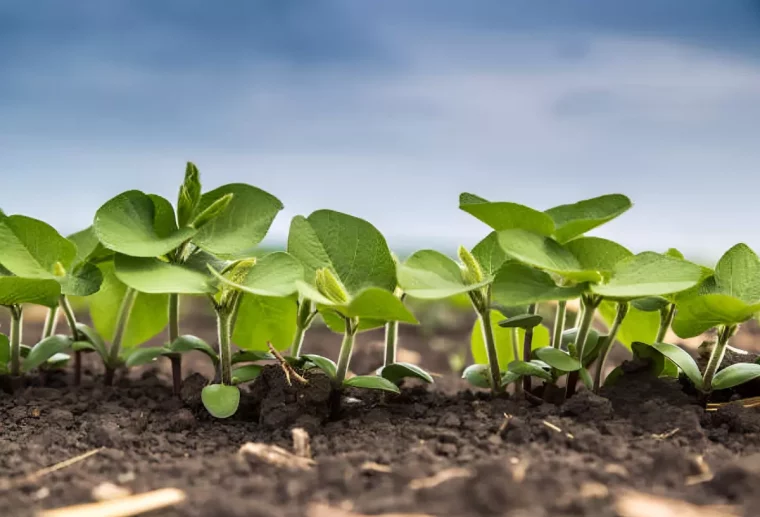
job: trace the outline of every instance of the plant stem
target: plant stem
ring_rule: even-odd
[[[231,340],[233,313],[220,308],[217,312],[217,324],[219,347],[219,362],[221,383],[225,385],[232,385],[231,364]]]
[[[59,299],[59,307],[63,312],[70,330],[73,340],[78,342],[79,338],[79,333],[76,327],[77,324],[74,312],[68,299],[65,295],[61,295]],[[81,384],[82,359],[83,351],[75,351],[74,364],[74,378],[73,382],[76,387]]]
[[[116,328],[111,347],[104,381],[106,385],[112,386],[115,370],[118,365],[121,345],[137,295],[137,291],[131,288],[127,288],[121,304],[117,318]]]
[[[606,361],[614,343],[619,329],[629,310],[629,302],[619,302],[617,305],[617,312],[609,331],[608,335],[605,339],[600,348],[600,352],[597,361],[593,389],[596,394],[601,389],[602,376]]]
[[[42,333],[41,340],[43,340],[53,335],[56,329],[60,309],[57,306],[49,308],[46,317]]]
[[[533,337],[534,331],[532,327],[525,330],[522,360],[526,362],[530,360],[532,349]],[[523,377],[523,390],[528,393],[530,393],[532,388],[532,383],[531,378],[528,374]],[[537,312],[537,304],[531,304],[528,309],[528,314],[535,315]]]
[[[519,344],[518,345],[519,337],[518,327],[514,327],[509,330],[511,330],[511,337],[513,353],[515,360],[519,359],[520,355]],[[514,382],[515,390],[515,394],[519,394],[522,393],[523,389],[522,383],[518,382]]]
[[[557,349],[561,348],[562,336],[566,322],[566,313],[567,301],[559,301],[557,307],[553,332],[552,346]]]
[[[671,303],[666,307],[660,310],[660,326],[657,335],[655,339],[655,343],[659,343],[663,342],[670,327],[673,321],[675,315],[676,309],[676,305],[673,303]]]
[[[384,366],[387,366],[396,362],[397,358],[398,327],[398,321],[392,321],[385,324],[385,349]]]
[[[339,354],[339,359],[337,365],[336,376],[334,380],[335,386],[336,389],[340,389],[346,376],[351,358],[356,332],[355,322],[348,318],[345,321],[346,328]]]
[[[23,326],[23,309],[21,305],[10,305],[11,319],[10,337],[11,355],[11,368],[10,372],[12,377],[18,377],[21,372],[21,366],[20,347],[22,338]]]
[[[587,337],[593,321],[596,309],[600,302],[600,298],[590,295],[586,295],[581,298],[581,316],[574,346],[577,359],[582,362]],[[579,372],[575,371],[568,374],[566,390],[566,398],[570,397],[575,393],[577,383],[579,379]]]
[[[310,326],[316,314],[313,302],[310,300],[304,299],[299,302],[297,317],[297,325],[296,332],[291,349],[291,355],[295,358],[300,357],[306,331]]]
[[[707,365],[703,375],[703,389],[707,392],[711,391],[713,378],[721,363],[724,357],[726,348],[729,340],[739,327],[735,326],[726,326],[722,327],[719,333],[719,338],[712,351]]]
[[[169,295],[168,309],[169,323],[168,331],[169,345],[173,344],[179,336],[179,309],[180,305],[179,294],[173,293]],[[182,358],[181,354],[173,353],[168,355],[171,363],[173,384],[173,393],[179,396],[182,383]]]
[[[501,374],[491,323],[490,309],[487,307],[478,315],[480,322],[483,336],[486,347],[486,353],[489,366],[490,377],[490,381],[493,391],[501,394],[504,390],[501,381]]]

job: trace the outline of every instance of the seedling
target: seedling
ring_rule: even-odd
[[[702,282],[698,289],[690,291],[677,298],[677,312],[672,326],[675,333],[682,338],[695,337],[712,328],[717,328],[717,340],[712,347],[705,369],[702,373],[693,358],[685,351],[675,345],[659,342],[651,345],[659,352],[676,364],[698,391],[708,394],[714,390],[729,389],[760,377],[760,364],[750,363],[737,363],[721,370],[720,366],[730,339],[741,324],[751,319],[760,309],[760,259],[746,244],[738,244],[726,252],[717,263],[714,273]]]
[[[114,275],[124,284],[142,293],[168,295],[166,310],[168,314],[168,341],[166,346],[147,352],[141,352],[131,363],[136,364],[160,356],[168,357],[172,364],[174,390],[178,395],[182,380],[181,355],[183,351],[198,349],[187,343],[199,344],[197,339],[181,339],[179,328],[180,294],[193,295],[214,293],[217,288],[209,283],[208,265],[220,269],[219,258],[232,259],[248,256],[264,237],[277,213],[283,208],[281,202],[273,196],[252,186],[241,184],[229,184],[202,195],[198,170],[194,164],[188,162],[184,181],[179,192],[176,213],[170,202],[156,195],[148,195],[136,190],[124,192],[104,204],[96,214],[93,229],[103,246],[115,252]],[[208,353],[210,349],[204,345],[201,350]]]

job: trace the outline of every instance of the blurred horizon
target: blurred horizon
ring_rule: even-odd
[[[460,243],[471,246],[487,234],[488,227],[457,209],[457,195],[466,190],[495,201],[513,201],[542,209],[612,192],[626,193],[635,203],[630,211],[593,234],[616,240],[636,251],[678,248],[694,260],[710,263],[738,241],[760,250],[757,166],[760,162],[760,0],[669,0],[578,0],[562,3],[545,0],[433,0],[372,2],[368,0],[232,0],[219,6],[198,0],[40,2],[7,1],[0,4],[0,66],[5,71],[0,87],[0,209],[41,218],[66,235],[89,225],[98,206],[121,191],[138,189],[175,199],[187,160],[198,164],[206,191],[229,182],[247,182],[277,195],[285,205],[265,243],[270,247],[284,244],[291,216],[327,207],[365,218],[377,226],[400,254],[430,246],[452,254]]]

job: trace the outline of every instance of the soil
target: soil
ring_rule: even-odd
[[[706,412],[678,381],[653,379],[634,369],[598,396],[582,390],[562,406],[527,402],[523,397],[492,398],[487,392],[471,389],[449,371],[448,351],[430,349],[428,337],[406,328],[400,341],[407,350],[420,352],[423,366],[439,374],[433,387],[410,381],[398,396],[352,391],[346,393],[339,416],[330,417],[328,380],[315,371],[307,375],[311,389],[286,384],[281,368],[268,366],[260,378],[244,390],[239,413],[223,422],[209,417],[199,400],[208,372],[203,356],[188,357],[181,398],[172,397],[167,365],[163,363],[118,378],[115,387],[102,386],[102,371],[89,356],[81,387],[70,386],[70,371],[27,379],[27,386],[10,396],[0,393],[0,516],[33,516],[37,511],[94,501],[93,489],[107,482],[137,493],[173,486],[187,493],[186,502],[150,515],[175,516],[339,516],[342,509],[362,514],[422,514],[444,516],[562,517],[567,516],[630,517],[618,504],[629,489],[703,505],[728,505],[736,515],[755,516],[760,494],[760,410],[727,405],[716,412]],[[293,452],[292,427],[300,427],[309,433],[314,463],[303,465],[291,457],[287,465],[277,465],[240,449],[248,442],[271,444]],[[359,345],[351,368],[359,374],[373,371],[381,357],[377,334],[366,334]],[[315,329],[308,344],[309,351],[334,357],[340,338]],[[34,478],[27,475],[94,449],[99,452],[71,466]],[[331,512],[318,514],[317,503],[330,504]],[[466,341],[466,334],[452,336],[451,343]]]

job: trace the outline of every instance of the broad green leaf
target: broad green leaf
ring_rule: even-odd
[[[498,322],[498,325],[503,328],[517,328],[528,329],[533,328],[541,324],[543,320],[543,317],[537,314],[521,314]]]
[[[639,310],[635,306],[631,306],[616,335],[616,340],[626,347],[630,349],[633,343],[637,341],[645,343],[652,343],[657,335],[660,323],[660,317],[659,312],[647,312]],[[597,310],[600,315],[609,329],[612,325],[617,313],[617,303],[604,300]]]
[[[117,253],[114,260],[116,276],[120,282],[142,293],[159,294],[168,294],[172,293],[185,294],[214,294],[218,289],[210,283],[211,276],[178,264],[170,263],[156,258],[134,257]]]
[[[125,363],[125,365],[129,368],[147,364],[152,362],[159,357],[169,352],[169,350],[165,347],[147,347],[143,348],[138,348],[129,351]]]
[[[74,265],[72,270],[68,272],[66,276],[58,278],[61,285],[61,293],[68,296],[88,296],[97,292],[102,284],[103,278],[100,269],[94,264],[89,262],[85,262]]]
[[[233,354],[231,358],[231,364],[237,364],[245,362],[255,362],[269,360],[274,361],[276,358],[270,352],[254,351],[238,351]]]
[[[309,279],[313,279],[314,271],[320,268],[331,268],[351,295],[369,287],[377,287],[392,291],[396,288],[396,266],[385,239],[379,231],[367,221],[339,212],[328,210],[317,210],[306,218],[298,216],[292,222],[288,239],[288,252],[301,261],[306,269]]]
[[[70,337],[63,335],[53,335],[39,342],[32,348],[22,364],[22,371],[28,372],[38,367],[55,355],[70,349],[73,342]]]
[[[218,199],[197,215],[189,225],[199,230],[225,213],[234,198],[234,194],[230,193],[223,196]]]
[[[254,350],[267,351],[269,342],[279,351],[284,350],[291,346],[296,333],[297,321],[297,304],[295,296],[285,297],[277,297],[261,296],[245,293],[241,300],[233,334],[233,342],[239,347],[246,350]]]
[[[712,381],[712,389],[718,390],[723,389],[728,389],[743,384],[760,377],[760,364],[750,363],[736,363],[721,370],[716,373]]]
[[[75,264],[80,264],[86,262],[91,262],[96,263],[108,259],[112,256],[113,252],[104,247],[97,237],[92,226],[66,237],[77,247],[77,252],[75,260]]]
[[[77,323],[76,327],[79,334],[84,336],[88,341],[77,341],[71,346],[74,351],[86,350],[90,349],[98,352],[102,358],[106,358],[108,355],[108,348],[102,336],[94,329],[82,323]],[[90,347],[85,346],[86,342],[90,344]]]
[[[55,278],[62,275],[61,269],[66,270],[74,262],[77,252],[74,244],[62,236],[52,227],[46,223],[29,217],[16,215],[12,216],[0,216],[0,264],[16,276],[28,278]]]
[[[60,352],[62,353],[57,353],[52,356],[44,363],[39,367],[44,370],[59,369],[65,368],[71,358],[69,354]]]
[[[0,276],[0,305],[8,306],[26,303],[43,305],[49,307],[53,307],[57,306],[61,291],[61,286],[56,280],[35,278],[23,278],[12,276]]]
[[[305,359],[310,363],[324,372],[329,378],[334,379],[337,374],[337,365],[331,360],[322,356],[317,355],[313,354],[302,354],[301,357]]]
[[[665,255],[671,256],[671,257],[683,260],[685,260],[685,257],[678,249],[674,248],[669,248],[665,253]]]
[[[514,372],[508,371],[502,371],[501,380],[501,385],[505,387],[511,384],[520,380],[522,376]],[[478,366],[484,366],[483,364]]]
[[[748,304],[754,304],[760,301],[760,258],[745,244],[737,244],[726,252],[716,265],[715,272],[716,292],[734,297]]]
[[[11,358],[10,343],[8,336],[4,334],[0,333],[0,368],[4,367],[9,362]]]
[[[491,276],[495,275],[496,273],[509,258],[499,244],[498,233],[494,231],[490,233],[471,250],[472,254],[478,262],[486,275]]]
[[[576,203],[558,206],[545,211],[553,220],[556,227],[554,234],[556,240],[560,242],[566,242],[591,230],[617,217],[633,206],[629,198],[620,194],[611,194],[580,201]]]
[[[753,317],[755,313],[760,312],[760,304],[749,305],[738,299],[724,294],[708,294],[685,299],[678,304],[678,309],[672,327],[675,333],[682,338],[695,337],[712,328],[721,325],[731,325],[741,323]]]
[[[72,344],[72,351],[76,352],[80,351],[91,352],[99,352],[95,345],[88,341],[77,341]],[[104,356],[100,353],[101,357]]]
[[[106,248],[128,255],[138,257],[154,257],[161,256],[173,250],[195,235],[196,229],[187,227],[171,232],[165,232],[168,219],[166,210],[167,200],[158,201],[158,196],[151,197],[137,190],[131,190],[123,193],[106,202],[96,213],[93,228],[97,237]]]
[[[400,299],[390,292],[380,288],[372,287],[360,291],[354,298],[353,296],[346,309],[346,316],[385,322],[394,321],[415,324],[419,323],[416,318]]]
[[[668,299],[661,297],[654,296],[650,297],[640,298],[631,301],[631,306],[643,312],[657,312],[666,308],[671,303]]]
[[[244,292],[259,296],[280,297],[288,296],[296,292],[298,288],[297,282],[302,281],[304,276],[303,267],[297,259],[285,252],[274,252],[257,259],[255,265],[248,271],[244,280],[236,283],[231,281],[212,269],[212,273],[221,281]]]
[[[574,255],[584,270],[593,270],[608,273],[612,272],[615,268],[617,264],[623,260],[633,256],[633,253],[623,246],[613,241],[597,237],[580,237],[564,244],[564,247]]]
[[[548,236],[554,232],[554,224],[551,217],[544,213],[520,204],[508,202],[490,202],[469,193],[462,193],[460,197],[460,209],[472,215],[492,228],[497,231],[517,228]]]
[[[678,346],[666,343],[655,343],[651,346],[675,363],[685,375],[689,378],[696,388],[701,390],[703,386],[702,376],[700,372],[697,364],[688,352]]]
[[[267,192],[247,184],[228,184],[202,195],[197,208],[198,213],[205,210],[219,199],[229,194],[233,194],[233,199],[223,212],[210,222],[202,227],[193,238],[193,243],[202,249],[212,254],[227,258],[237,258],[243,256],[249,256],[265,236],[276,216],[283,207],[281,201]]]
[[[689,262],[652,252],[644,252],[624,260],[615,267],[612,276],[608,282],[591,286],[592,291],[606,297],[621,300],[628,300],[641,297],[652,296],[660,296],[680,292],[697,285],[702,279],[703,272],[701,267]]]
[[[345,316],[334,309],[336,308],[329,306],[323,306],[319,305],[318,307],[319,313],[327,327],[334,332],[341,334],[345,333]],[[383,327],[387,322],[382,320],[378,320],[367,318],[361,318],[358,325],[357,332],[363,332]]]
[[[495,302],[507,306],[517,306],[526,305],[548,301],[577,299],[588,288],[586,283],[568,287],[557,286],[551,276],[545,272],[519,263],[506,263],[497,273],[492,286],[492,295]]]
[[[588,332],[584,346],[584,356],[583,360],[584,364],[595,354],[599,347],[600,341],[604,338],[592,327]],[[571,345],[574,345],[577,338],[578,328],[570,328],[563,331],[561,342],[561,348],[564,350],[569,350]]]
[[[356,376],[345,380],[343,383],[343,387],[350,387],[385,391],[395,393],[400,393],[398,386],[392,382],[382,377],[374,376]]]
[[[553,239],[521,230],[520,229],[499,231],[498,236],[500,244],[507,254],[517,260],[535,268],[556,273],[571,280],[578,282],[592,281],[596,282],[601,280],[601,275],[596,271],[584,270],[577,258],[569,251]]]
[[[472,285],[465,283],[460,266],[453,260],[444,254],[431,250],[422,250],[414,253],[404,262],[399,264],[397,269],[398,281],[399,286],[411,297],[423,299],[441,299],[468,292],[488,284],[488,281]]]
[[[678,368],[674,363],[655,348],[649,344],[637,341],[632,343],[631,348],[633,356],[640,359],[648,360],[650,364],[650,372],[657,377],[678,377]]]
[[[538,364],[532,361],[527,361],[515,360],[508,364],[508,371],[509,371],[521,376],[528,376],[541,378],[548,381],[553,381],[551,374]]]
[[[550,365],[551,367],[564,372],[570,372],[580,370],[582,367],[581,362],[572,357],[565,351],[551,347],[545,347],[534,350],[534,355],[539,359]]]
[[[183,227],[188,226],[190,222],[194,217],[197,212],[197,208],[200,201],[202,189],[198,170],[194,163],[187,162],[184,180],[178,195],[177,210],[177,219],[179,226]]]
[[[236,385],[252,381],[260,375],[264,366],[252,364],[236,368],[232,370],[232,382]]]
[[[472,385],[476,387],[487,389],[491,389],[490,379],[489,366],[485,364],[474,364],[467,367],[464,371],[462,377],[468,381]]]
[[[156,294],[138,293],[126,329],[122,343],[122,347],[126,349],[133,348],[147,341],[163,331],[168,323],[168,294]],[[127,291],[127,287],[115,276],[113,262],[108,262],[100,265],[104,280],[100,290],[93,295],[87,298],[94,327],[109,343],[113,338],[119,311],[123,299]]]
[[[491,325],[496,346],[499,365],[504,369],[506,365],[518,358],[514,357],[512,341],[512,329],[508,328],[502,328],[498,324],[501,318],[499,311],[491,310]],[[471,335],[471,350],[475,363],[482,364],[487,364],[487,359],[485,343],[483,337],[480,319],[476,320]],[[541,325],[533,328],[533,333],[532,350],[539,348],[550,345],[550,334],[547,327]],[[518,341],[517,348],[522,355],[525,333],[525,329],[517,329],[518,337]]]
[[[204,405],[207,410],[213,417],[221,419],[233,416],[237,411],[240,401],[240,390],[235,386],[229,386],[221,384],[214,384],[204,387],[201,393],[201,398]]]
[[[396,384],[404,378],[416,378],[432,384],[434,382],[432,376],[420,367],[410,363],[401,362],[390,364],[379,369],[378,375]]]

